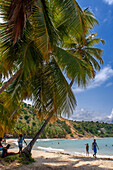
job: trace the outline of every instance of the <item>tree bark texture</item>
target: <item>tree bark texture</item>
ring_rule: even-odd
[[[32,148],[34,144],[39,137],[42,132],[45,128],[49,121],[53,115],[52,114],[47,117],[49,118],[47,118],[42,126],[35,136],[27,146],[27,148],[26,146],[22,152],[26,157],[29,157],[31,153]]]

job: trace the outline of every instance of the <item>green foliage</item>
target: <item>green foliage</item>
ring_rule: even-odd
[[[78,82],[79,85],[86,85],[89,79],[95,78],[95,70],[99,70],[100,66],[103,62],[102,57],[102,50],[93,47],[103,41],[97,38],[93,38],[96,34],[89,35],[89,33],[94,26],[99,23],[88,9],[82,10],[77,2],[74,0],[58,1],[60,0],[46,1],[37,1],[31,0],[18,3],[14,0],[1,0],[0,5],[2,18],[5,22],[1,24],[0,31],[0,54],[2,54],[0,65],[1,78],[7,78],[8,82],[3,82],[3,86],[1,88],[1,93],[6,89],[13,99],[18,101],[18,104],[25,99],[32,99],[39,115],[42,119],[49,114],[61,115],[63,113],[68,115],[72,113],[76,105],[76,99],[66,78]],[[28,112],[30,105],[24,104],[22,110],[24,115],[21,118],[22,122],[19,120],[15,127],[15,133],[23,132],[29,136],[34,134],[35,130],[39,129],[41,123],[35,119],[35,115],[30,115],[33,111]],[[49,125],[41,135],[41,137],[56,136],[63,137],[67,133],[72,135],[71,128],[64,121],[56,125]],[[83,128],[78,127],[81,134],[85,134]],[[31,122],[36,120],[37,124]],[[1,128],[2,130],[4,127],[4,123]],[[15,108],[12,109],[14,112]]]
[[[15,161],[16,159],[19,164],[20,162],[20,165],[26,164],[30,164],[30,163],[34,162],[34,160],[31,156],[30,154],[29,159],[30,160],[26,160],[25,156],[23,154],[20,158],[19,155],[20,154],[15,154],[17,155],[8,156],[4,158],[4,161],[8,163],[9,164]]]
[[[49,123],[46,127],[42,133],[40,137],[43,138],[66,138],[66,135],[70,135],[70,137],[74,137],[74,134],[79,134],[83,136],[90,137],[96,136],[101,137],[113,137],[113,124],[102,123],[96,122],[92,122],[94,121],[89,122],[81,121],[83,122],[77,121],[69,121],[69,124],[66,123],[66,121],[62,121],[59,119],[57,119],[57,121],[53,123]],[[33,107],[30,106],[30,104],[28,108],[27,104],[23,104],[23,107],[20,109],[24,112],[21,114],[21,118],[19,115],[17,122],[13,128],[13,129],[11,133],[15,136],[13,137],[18,137],[18,134],[21,133],[25,136],[23,137],[33,137],[40,128],[44,122],[39,121],[37,117],[36,118],[36,114],[34,111]],[[70,124],[76,132],[72,133]],[[27,114],[27,115],[25,114],[26,112]],[[24,110],[23,108],[24,106]]]
[[[77,124],[73,123],[75,124],[73,125],[76,130],[78,130],[79,134],[81,131],[82,130],[83,130],[90,134],[95,135],[93,136],[106,137],[113,137],[113,124],[103,123],[105,122],[101,123],[97,122],[99,121],[95,122],[91,121],[92,122],[87,122],[81,121],[83,122],[77,121],[79,122],[75,121],[76,123]]]
[[[34,122],[32,122],[32,126],[35,126],[37,124]]]
[[[25,165],[35,162],[33,158],[32,159],[31,154],[27,160],[26,158],[23,154],[21,157],[18,157],[18,162],[22,164],[20,165],[27,164]]]
[[[65,121],[63,121],[57,120],[57,123],[62,125],[62,126],[68,134],[71,134],[72,133],[70,128],[71,127],[67,125]]]
[[[14,161],[19,158],[19,155],[14,155],[6,157],[4,159],[5,162],[10,163]]]

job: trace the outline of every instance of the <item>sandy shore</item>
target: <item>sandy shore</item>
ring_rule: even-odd
[[[0,165],[0,170],[4,169],[19,170],[70,170],[74,169],[81,170],[106,170],[113,169],[113,159],[105,158],[95,158],[97,159],[90,157],[80,156],[68,154],[60,153],[56,153],[48,152],[40,150],[32,150],[32,156],[35,160],[35,162],[29,165],[25,165],[21,167],[20,168],[18,163],[15,163],[13,164],[9,167],[1,167]],[[18,152],[18,147],[13,147],[15,148],[10,149],[9,152]],[[13,140],[8,140],[8,143],[13,143]]]

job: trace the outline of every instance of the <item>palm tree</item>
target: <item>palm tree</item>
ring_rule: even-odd
[[[91,79],[95,77],[96,70],[97,71],[99,71],[101,67],[100,68],[100,64],[103,64],[103,60],[101,56],[102,56],[103,52],[103,50],[98,48],[99,47],[95,47],[95,45],[99,44],[101,42],[103,44],[105,43],[104,40],[103,40],[99,38],[95,38],[95,37],[97,34],[96,33],[92,34],[91,34],[87,36],[83,39],[79,37],[74,39],[72,36],[71,41],[70,40],[65,42],[64,45],[65,48],[67,52],[72,54],[72,55],[77,57],[81,60],[84,60],[89,66],[90,64],[90,70],[92,73],[92,77],[88,76],[87,79],[81,78],[83,79],[78,79],[78,76],[76,79],[76,73],[75,71],[72,79],[72,80],[70,84],[72,87],[73,81],[78,82],[79,86],[81,84],[87,84],[87,82]],[[85,77],[84,74],[83,72],[83,77]],[[81,80],[85,82],[80,82]]]
[[[5,82],[1,88],[1,94],[7,87],[7,93],[11,94],[13,99],[19,102],[18,103],[27,98],[32,98],[37,109],[39,115],[46,118],[45,122],[39,131],[24,151],[28,156],[31,151],[33,145],[48,122],[53,115],[54,114],[58,115],[62,113],[71,113],[73,109],[76,105],[76,101],[71,89],[66,80],[64,74],[71,80],[77,80],[78,84],[86,85],[88,79],[94,78],[94,71],[93,67],[90,62],[83,58],[79,55],[72,52],[73,48],[72,49],[68,48],[66,50],[66,40],[68,41],[72,40],[77,43],[77,39],[85,41],[88,32],[97,22],[93,15],[87,9],[83,12],[75,0],[51,0],[30,0],[32,1],[24,0],[19,0],[18,2],[15,0],[10,1],[6,0],[5,1],[1,0],[0,5],[3,13],[4,19],[4,23],[1,24],[0,33],[1,46],[0,53],[1,54],[0,61],[0,73],[4,78],[8,78],[8,82]],[[96,64],[98,65],[98,61]]]
[[[32,74],[32,78],[29,82],[29,76],[27,80],[20,78],[22,79],[17,78],[9,87],[7,91],[9,92],[7,93],[13,94],[13,100],[18,100],[25,99],[26,95],[28,98],[28,91],[30,95],[31,93],[32,95],[32,99],[34,102],[34,104],[38,113],[38,115],[45,119],[45,123],[43,125],[40,130],[33,139],[28,146],[23,152],[27,154],[28,156],[31,151],[33,145],[38,137],[49,121],[52,116],[55,115],[60,115],[63,113],[67,114],[71,114],[73,111],[73,109],[76,105],[76,101],[74,96],[69,85],[68,84],[65,78],[54,59],[51,59],[51,60],[47,65],[44,61],[41,66],[42,67],[37,68],[37,73],[33,76]]]
[[[1,1],[0,5],[5,14],[5,21],[9,21],[7,23],[7,30],[9,34],[10,40],[13,40],[13,44],[14,43],[23,36],[24,30],[26,27],[26,23],[29,18],[35,27],[36,23],[40,24],[37,26],[38,30],[37,29],[38,34],[46,35],[45,36],[40,38],[45,38],[46,40],[46,44],[48,44],[50,38],[52,40],[54,37],[54,41],[57,33],[57,31],[54,26],[59,26],[59,29],[63,27],[65,32],[69,31],[71,29],[70,28],[77,33],[81,31],[82,31],[83,34],[83,28],[82,30],[83,23],[81,22],[82,18],[81,11],[82,11],[80,7],[75,0],[64,0],[66,1],[60,0],[62,1],[56,0],[58,1],[52,0],[54,1],[48,0],[19,0],[18,2],[15,0],[4,0],[6,1],[1,0]],[[50,36],[47,35],[51,34],[51,38]],[[40,33],[38,32],[39,30],[40,28]],[[53,24],[52,20],[53,21],[55,22]],[[43,27],[44,29],[41,28]],[[47,39],[48,36],[48,40]]]
[[[10,75],[11,78],[6,82],[0,90],[0,94],[1,93],[17,78],[22,70],[14,67],[18,67],[15,61],[15,59],[17,63],[17,49],[21,46],[18,40],[26,34],[29,38],[28,42],[33,41],[36,47],[42,54],[47,63],[50,58],[50,54],[54,52],[54,56],[61,55],[59,56],[65,55],[71,58],[72,56],[63,49],[59,49],[59,48],[64,40],[64,37],[70,39],[70,35],[79,36],[83,38],[85,37],[86,32],[88,32],[97,22],[92,13],[87,10],[82,11],[78,4],[77,4],[75,0],[47,1],[43,0],[33,1],[34,0],[28,1],[22,0],[18,1],[18,3],[14,0],[13,1],[5,0],[0,3],[4,18],[3,18],[5,23],[1,24],[1,34],[2,60],[1,73],[4,77],[8,77]],[[74,72],[79,72],[77,68],[81,67],[84,73],[88,74],[89,77],[91,77],[92,71],[85,63],[74,56],[73,58],[75,66],[76,66]],[[28,45],[23,52],[25,52],[29,47]],[[69,64],[70,70],[72,70],[71,64]],[[6,63],[7,58],[11,60]],[[25,28],[29,26],[29,30]],[[58,58],[55,58],[58,63]],[[20,53],[21,48],[20,47],[19,51]],[[53,9],[56,8],[56,10]],[[9,50],[9,55],[8,53]],[[12,50],[12,55],[11,53]],[[64,70],[64,65],[63,68]]]

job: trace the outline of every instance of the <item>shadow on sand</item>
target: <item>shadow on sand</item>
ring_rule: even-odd
[[[110,162],[113,166],[113,159],[98,158],[84,157],[69,156],[67,160],[67,158],[65,159],[63,158],[62,160],[62,157],[59,153],[59,157],[52,158],[46,157],[48,158],[45,158],[42,156],[35,159],[35,162],[29,165],[25,165],[21,167],[9,167],[9,169],[16,170],[74,170],[72,169],[81,170],[109,170],[113,168],[113,167],[108,168],[107,166]],[[103,165],[103,161],[105,161],[104,163]]]

